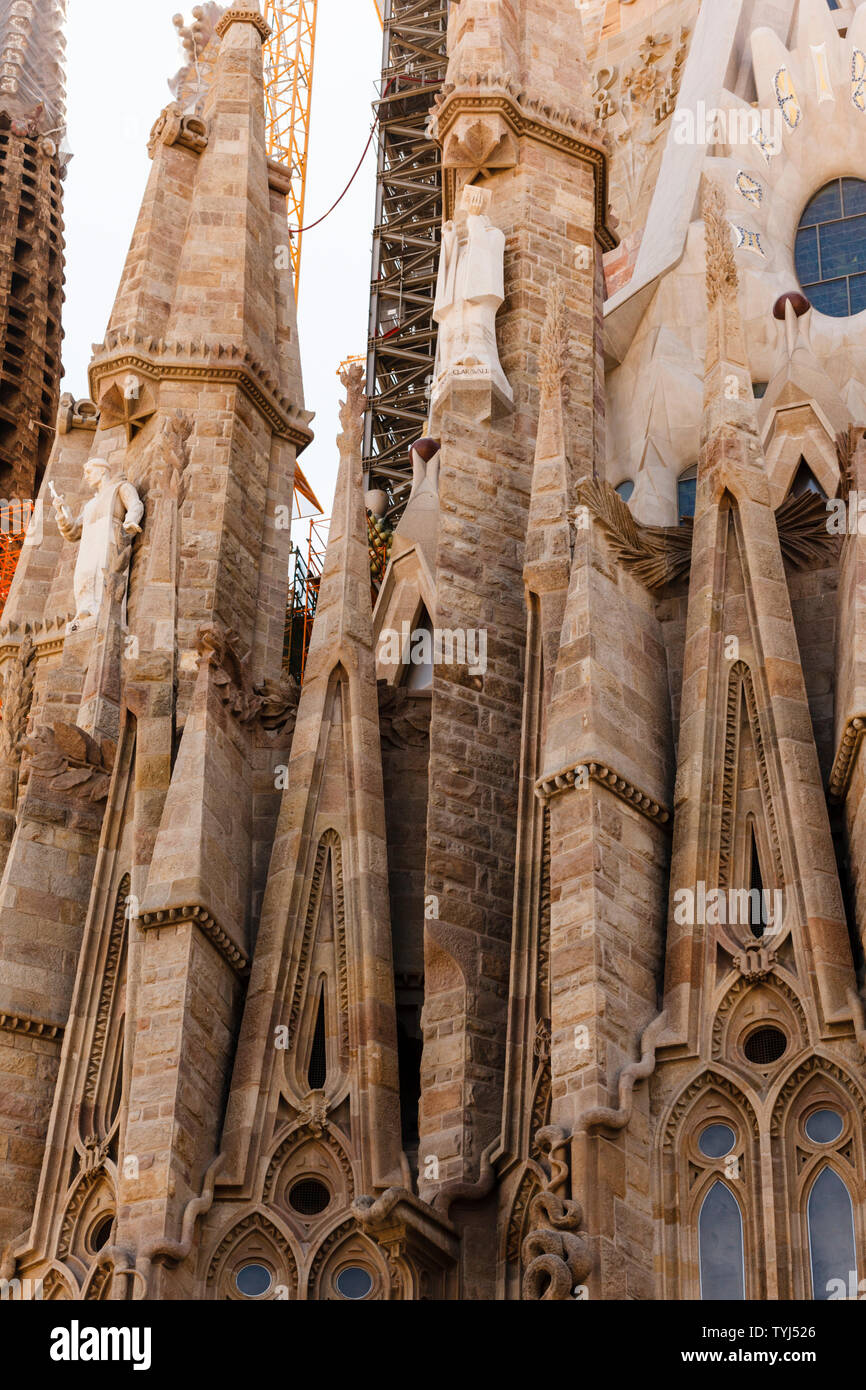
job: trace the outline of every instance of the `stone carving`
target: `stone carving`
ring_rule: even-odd
[[[97,741],[77,726],[59,722],[54,725],[41,728],[25,742],[31,772],[47,780],[54,791],[67,793],[74,798],[99,803],[107,799],[117,746],[107,737]]]
[[[784,884],[785,876],[771,783],[751,672],[745,662],[739,661],[732,666],[729,675],[725,717],[725,740],[722,791],[718,883],[721,888],[727,888],[730,882],[737,776],[739,768],[741,733],[741,698],[745,705],[745,712],[752,734],[763,802],[765,809],[765,822],[772,848],[776,883]]]
[[[711,311],[721,297],[730,302],[736,295],[739,282],[731,234],[731,224],[727,216],[725,196],[717,184],[711,183],[707,189],[704,200],[703,209],[706,243],[706,282],[708,307]]]
[[[439,327],[439,335],[433,393],[434,403],[449,381],[460,379],[491,381],[509,401],[513,401],[513,392],[500,365],[495,326],[496,315],[504,300],[504,268],[505,234],[491,222],[487,212],[491,199],[489,191],[468,185],[464,190],[455,219],[446,223],[443,229],[441,258],[433,316]]]
[[[429,699],[414,696],[403,687],[392,686],[386,681],[380,681],[378,685],[380,732],[382,745],[403,750],[411,746],[420,747],[428,743],[431,714],[431,703]]]
[[[179,145],[199,155],[206,147],[208,142],[207,126],[199,116],[194,114],[185,114],[179,102],[174,102],[164,108],[152,129],[148,143],[148,150],[150,157],[154,157],[159,144],[168,146]]]
[[[169,87],[182,111],[189,111],[192,107],[199,115],[213,74],[219,46],[216,36],[216,27],[224,12],[224,7],[213,0],[208,0],[194,8],[192,22],[186,26],[181,15],[176,15],[173,20],[181,42],[185,63],[169,83]]]
[[[35,665],[35,646],[28,633],[24,638],[15,657],[6,667],[2,690],[2,721],[0,725],[0,761],[17,766],[24,746],[24,737],[32,700]]]
[[[157,405],[151,387],[135,372],[127,369],[122,376],[115,376],[108,379],[109,383],[98,395],[101,429],[123,428],[129,444],[156,412]]]
[[[316,930],[320,915],[320,906],[325,886],[325,871],[332,872],[333,906],[333,923],[339,991],[340,1049],[341,1060],[348,1056],[348,1014],[349,1008],[346,933],[345,896],[341,842],[336,830],[327,830],[320,839],[311,878],[310,893],[290,1007],[288,1025],[289,1050],[294,1051],[305,983]]]
[[[668,824],[672,818],[669,810],[627,779],[623,778],[607,765],[589,760],[562,769],[555,773],[547,774],[536,782],[535,793],[540,800],[546,801],[575,787],[584,787],[587,781],[594,781],[606,787],[621,799],[648,818],[661,824]]]
[[[866,715],[858,715],[848,720],[842,734],[831,772],[828,793],[830,801],[836,805],[846,799],[853,770],[866,727]]]
[[[120,967],[128,917],[127,901],[131,886],[130,876],[126,873],[120,882],[111,921],[93,1039],[84,1082],[84,1099],[93,1106],[97,1098],[97,1088],[101,1072],[112,1008],[120,974]]]
[[[231,630],[223,631],[214,627],[200,629],[198,636],[198,650],[201,662],[212,667],[215,671],[214,680],[223,703],[243,726],[248,726],[257,720],[267,732],[282,732],[290,725],[294,727],[299,696],[299,686],[291,676],[279,681],[269,680],[253,685],[248,668],[248,657],[239,655],[237,634]]]
[[[529,1219],[532,1228],[523,1240],[522,1255],[525,1268],[522,1292],[526,1301],[564,1301],[573,1298],[577,1286],[582,1284],[592,1268],[592,1260],[587,1240],[578,1234],[583,1218],[582,1206],[576,1201],[562,1197],[555,1191],[568,1176],[568,1164],[553,1157],[568,1141],[565,1132],[555,1127],[548,1127],[536,1133],[535,1142],[540,1152],[547,1157],[552,1173],[546,1189],[533,1197],[529,1205]]]
[[[579,484],[578,493],[580,503],[586,506],[605,531],[615,557],[628,567],[639,581],[653,591],[688,577],[691,565],[693,523],[690,518],[677,527],[646,526],[636,521],[628,505],[606,481],[588,479]],[[832,562],[838,550],[839,538],[827,532],[826,500],[813,492],[799,497],[788,496],[775,513],[780,546],[784,560],[795,568],[808,569]]]
[[[337,440],[338,448],[341,458],[355,458],[359,455],[362,445],[364,421],[364,414],[367,404],[365,389],[364,369],[360,363],[353,363],[341,372],[340,379],[346,393],[346,397],[340,408],[340,419],[342,431]]]
[[[95,433],[99,422],[99,410],[94,402],[86,398],[77,401],[70,393],[64,393],[60,399],[57,425],[58,433],[63,434],[69,433],[74,429],[87,429]]]
[[[189,460],[189,440],[193,430],[193,421],[181,411],[163,418],[158,432],[148,447],[134,481],[140,489],[150,494],[171,496],[180,504],[183,499],[183,476]]]
[[[84,478],[94,492],[77,521],[73,519],[62,498],[50,483],[58,527],[67,542],[80,542],[73,580],[76,612],[70,629],[74,631],[83,626],[95,625],[109,576],[115,576],[115,591],[122,583],[124,594],[133,538],[140,533],[144,507],[136,488],[124,478],[111,479],[109,466],[105,460],[95,457],[85,463]]]

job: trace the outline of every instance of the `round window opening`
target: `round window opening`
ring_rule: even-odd
[[[266,1267],[255,1263],[249,1263],[238,1270],[235,1277],[235,1283],[238,1290],[244,1297],[253,1298],[259,1298],[269,1291],[273,1282],[271,1273]]]
[[[784,1033],[776,1027],[762,1027],[751,1033],[746,1040],[743,1048],[745,1055],[750,1062],[760,1066],[769,1065],[779,1060],[787,1049],[787,1039]]]
[[[89,1236],[89,1243],[92,1250],[98,1252],[104,1248],[109,1239],[114,1221],[114,1215],[106,1215],[98,1220],[92,1229]]]
[[[795,267],[803,292],[818,311],[833,317],[849,317],[866,309],[866,181],[854,178],[839,178],[825,185],[811,200],[802,214],[795,242]]]
[[[734,1146],[736,1138],[734,1131],[728,1124],[716,1123],[710,1125],[702,1131],[698,1141],[700,1152],[710,1159],[718,1159],[727,1155]]]
[[[327,1187],[321,1182],[315,1179],[302,1179],[293,1186],[289,1195],[289,1203],[295,1211],[304,1216],[314,1216],[319,1214],[327,1208],[331,1200],[331,1195]]]
[[[367,1270],[361,1267],[348,1267],[340,1272],[336,1280],[336,1286],[339,1293],[346,1299],[357,1300],[365,1298],[371,1291],[373,1287],[373,1279]]]
[[[829,1109],[820,1109],[809,1115],[805,1123],[805,1130],[807,1137],[815,1144],[827,1144],[832,1142],[840,1136],[844,1127],[843,1117],[836,1111]]]

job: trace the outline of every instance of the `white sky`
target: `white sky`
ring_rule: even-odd
[[[182,8],[175,0],[69,0],[67,67],[69,142],[74,153],[64,190],[67,261],[63,388],[78,398],[88,395],[87,368],[93,344],[103,338],[150,167],[146,144],[154,121],[171,98],[166,82],[181,65],[179,42],[171,17]],[[302,456],[301,465],[328,513],[337,469],[336,442],[340,385],[335,373],[342,359],[365,352],[375,188],[375,141],[352,189],[331,218],[304,238],[300,301],[300,335],[307,407],[316,412],[316,439]],[[319,0],[306,222],[312,222],[330,207],[350,178],[369,135],[383,42],[373,0]],[[182,10],[189,20],[191,3]]]

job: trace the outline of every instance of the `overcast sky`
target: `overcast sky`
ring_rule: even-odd
[[[93,343],[102,341],[150,167],[146,144],[153,123],[171,96],[166,84],[181,64],[178,36],[171,19],[182,7],[174,0],[69,0],[68,43],[69,142],[74,154],[65,185],[67,265],[63,388],[79,398],[88,394],[86,373]],[[375,183],[375,148],[371,149],[350,193],[330,219],[305,237],[300,291],[300,332],[307,407],[316,411],[316,440],[303,455],[302,466],[328,512],[336,476],[339,388],[336,372],[342,358],[365,352]],[[369,135],[383,42],[373,0],[319,0],[306,222],[314,221],[331,206],[350,178]],[[188,20],[193,6],[186,4],[182,12]]]

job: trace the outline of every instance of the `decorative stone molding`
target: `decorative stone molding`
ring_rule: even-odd
[[[0,1029],[14,1034],[61,1042],[64,1035],[64,1026],[52,1023],[23,1014],[0,1012]]]
[[[23,642],[32,637],[34,644],[34,660],[38,661],[46,657],[62,653],[67,628],[74,616],[72,612],[49,619],[27,622],[21,625],[13,621],[0,626],[0,665],[17,656]]]
[[[573,1299],[576,1287],[582,1284],[592,1268],[592,1258],[587,1240],[578,1234],[583,1218],[581,1203],[559,1195],[558,1189],[569,1180],[569,1163],[554,1156],[558,1151],[567,1150],[569,1135],[565,1130],[550,1126],[539,1130],[535,1137],[535,1145],[551,1172],[543,1190],[530,1199],[528,1213],[530,1228],[522,1243],[522,1255],[525,1268],[522,1287],[523,1298],[527,1301],[564,1301]]]
[[[517,140],[531,139],[563,151],[592,166],[595,171],[595,233],[604,251],[615,249],[618,242],[608,204],[608,162],[611,148],[609,138],[600,123],[586,120],[572,109],[558,109],[528,98],[509,74],[482,73],[463,74],[459,87],[447,82],[435,103],[427,133],[442,146],[445,174],[445,220],[453,217],[457,169],[465,170],[470,179],[484,168],[510,167],[517,161]]]
[[[712,1027],[712,1053],[714,1061],[725,1061],[722,1052],[728,1023],[737,1003],[746,996],[752,984],[762,982],[775,991],[789,1004],[801,1029],[800,1046],[808,1045],[810,1036],[809,1026],[801,1000],[789,983],[773,970],[771,961],[770,967],[751,976],[744,973],[732,985],[720,1003]]]
[[[230,7],[215,26],[215,33],[222,39],[232,24],[240,22],[252,24],[258,31],[264,44],[271,36],[272,30],[257,9],[243,9]]]
[[[854,768],[866,727],[866,714],[849,718],[843,731],[830,775],[828,795],[831,802],[835,804],[843,802],[847,796]]]
[[[348,1019],[349,1005],[346,936],[345,897],[341,841],[336,831],[330,828],[321,836],[311,877],[310,891],[288,1021],[289,1050],[294,1051],[298,1022],[300,1017],[304,985],[308,971],[309,960],[318,919],[325,872],[330,860],[333,864],[333,898],[335,953],[338,974],[339,994],[340,1044],[341,1060],[348,1057]]]
[[[590,760],[584,760],[542,778],[535,784],[535,794],[543,801],[570,790],[585,779],[591,780],[605,787],[649,819],[661,824],[666,824],[670,821],[671,813],[668,809],[627,779],[623,778],[606,764]]]
[[[248,657],[240,657],[237,634],[230,630],[224,631],[215,627],[206,627],[199,630],[197,647],[201,663],[210,666],[215,672],[214,681],[218,688],[222,702],[242,725],[252,725],[257,719],[268,732],[281,732],[290,724],[294,726],[299,696],[299,686],[292,678],[282,682],[270,680],[253,686],[248,668]]]
[[[708,309],[712,309],[720,299],[730,302],[736,295],[739,282],[731,234],[731,224],[727,217],[725,196],[716,183],[709,183],[703,205],[703,214],[706,244],[706,284]]]
[[[95,1104],[114,998],[116,991],[128,917],[127,899],[130,892],[131,882],[129,874],[125,874],[119,885],[109,930],[107,947],[92,1042],[87,1064],[83,1092],[86,1101]]]
[[[296,1257],[286,1236],[264,1212],[253,1211],[230,1228],[221,1239],[209,1263],[206,1277],[208,1284],[212,1283],[225,1256],[251,1233],[256,1233],[272,1246],[282,1257],[289,1277],[291,1290],[296,1296],[298,1284],[298,1270]]]
[[[739,1112],[747,1118],[755,1141],[759,1140],[759,1127],[756,1113],[743,1092],[730,1079],[718,1072],[707,1069],[692,1080],[680,1095],[672,1110],[665,1127],[663,1139],[663,1146],[666,1151],[671,1151],[674,1146],[683,1116],[691,1107],[697,1097],[706,1090],[717,1090],[733,1101]]]
[[[186,342],[157,340],[136,333],[127,338],[113,331],[97,349],[89,370],[91,393],[99,398],[101,382],[126,372],[139,374],[149,382],[174,381],[226,383],[242,390],[265,418],[275,434],[293,444],[301,452],[311,441],[314,435],[309,427],[312,414],[294,406],[281,391],[278,384],[249,349],[233,344],[209,344],[200,340]]]
[[[190,905],[143,912],[137,919],[142,931],[190,924],[198,927],[205,936],[239,976],[245,976],[249,967],[249,958],[228,933],[223,930],[208,910],[200,905]]]
[[[428,696],[414,695],[403,687],[390,685],[386,680],[378,681],[380,737],[383,746],[405,751],[409,747],[423,747],[429,740],[431,713],[431,701]]]
[[[783,1118],[789,1104],[801,1086],[811,1075],[824,1075],[831,1078],[846,1091],[860,1116],[861,1124],[866,1128],[866,1097],[853,1080],[839,1065],[821,1056],[813,1055],[805,1060],[789,1077],[776,1098],[771,1119],[770,1132],[773,1137],[778,1137],[782,1130]]]
[[[148,154],[153,158],[159,145],[172,146],[177,145],[187,149],[198,156],[208,145],[208,135],[206,123],[196,114],[184,114],[183,109],[178,102],[173,102],[164,108],[153,127],[148,142]]]
[[[766,825],[771,843],[776,881],[779,885],[785,883],[785,873],[768,764],[761,725],[758,714],[752,674],[746,663],[739,661],[732,666],[729,674],[725,714],[725,738],[720,829],[719,868],[719,888],[727,888],[729,884],[734,828],[735,796],[740,744],[739,699],[742,690],[752,734],[763,802],[766,809]]]

